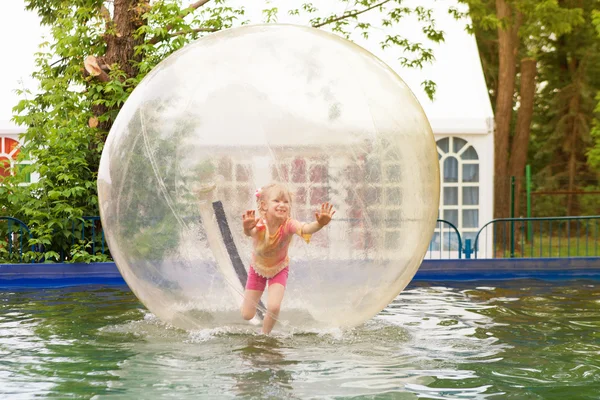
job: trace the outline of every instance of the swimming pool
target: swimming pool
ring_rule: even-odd
[[[212,398],[317,398],[472,399],[598,399],[600,391],[600,282],[596,280],[578,280],[547,282],[539,280],[513,280],[507,281],[425,283],[416,281],[375,318],[359,328],[344,332],[332,331],[270,337],[223,330],[186,332],[166,326],[149,314],[125,286],[77,286],[59,289],[4,289],[0,291],[0,398]]]

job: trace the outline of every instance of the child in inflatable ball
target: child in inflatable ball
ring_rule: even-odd
[[[315,212],[316,221],[309,223],[303,223],[291,218],[290,214],[292,203],[291,193],[284,187],[278,184],[270,184],[256,191],[258,212],[261,217],[257,218],[254,210],[248,210],[242,215],[244,233],[252,238],[254,250],[247,280],[244,299],[241,310],[242,316],[245,320],[250,320],[255,316],[258,303],[268,282],[269,286],[267,304],[267,311],[263,323],[262,331],[265,335],[270,333],[278,317],[285,290],[289,269],[288,249],[294,234],[300,236],[308,243],[312,234],[320,230],[330,222],[335,212],[332,205],[327,202],[321,205],[320,211]]]

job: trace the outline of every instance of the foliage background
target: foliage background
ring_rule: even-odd
[[[249,19],[244,2],[232,0],[201,0],[184,4],[177,0],[27,0],[27,8],[38,14],[52,32],[37,54],[35,76],[40,88],[34,93],[20,92],[22,99],[14,109],[16,123],[27,127],[21,157],[38,160],[35,164],[17,171],[0,184],[1,214],[13,216],[25,221],[32,230],[32,243],[38,251],[27,253],[24,260],[51,261],[98,261],[106,259],[106,255],[92,253],[90,240],[79,241],[82,224],[89,230],[94,222],[84,221],[83,216],[98,215],[96,180],[99,161],[105,139],[120,108],[134,88],[153,67],[170,54],[193,40],[219,30],[248,23],[276,22],[282,14],[298,18],[298,22],[334,32],[350,39],[357,36],[368,37],[376,30],[382,47],[397,46],[407,54],[397,62],[405,66],[418,68],[435,57],[429,45],[444,40],[443,33],[436,28],[430,8],[400,0],[334,0],[324,3],[305,1],[254,1],[253,7],[262,7],[261,20]],[[516,215],[524,215],[523,180],[525,164],[532,165],[533,189],[547,194],[534,197],[534,216],[599,214],[600,126],[600,0],[458,0],[469,6],[469,11],[451,7],[448,11],[458,18],[465,18],[478,43],[487,84],[496,119],[495,216],[508,216],[509,176],[516,176],[520,195]],[[393,28],[409,15],[418,18],[428,42],[412,42],[394,33]],[[435,82],[423,81],[423,88],[431,97],[435,93]],[[39,182],[24,186],[27,174],[39,173]],[[1,248],[0,260],[7,260],[6,248]]]
[[[39,83],[39,89],[34,93],[19,92],[23,99],[14,109],[16,123],[27,127],[20,156],[36,160],[35,164],[18,171],[0,184],[0,202],[3,206],[2,214],[19,218],[30,227],[36,252],[26,254],[26,260],[49,261],[101,261],[107,256],[92,253],[90,240],[80,240],[81,229],[89,231],[93,222],[85,221],[83,217],[98,215],[96,184],[98,166],[105,139],[121,107],[141,79],[164,58],[193,40],[220,30],[248,23],[276,22],[281,14],[297,18],[299,23],[331,31],[350,39],[359,35],[366,38],[376,29],[382,47],[398,47],[405,50],[399,64],[415,68],[433,59],[430,43],[444,40],[442,31],[437,30],[430,9],[419,5],[407,6],[403,0],[336,0],[328,2],[323,9],[319,2],[295,1],[253,1],[252,8],[261,7],[260,21],[246,16],[246,1],[202,0],[184,3],[178,0],[27,0],[27,8],[40,16],[42,23],[51,27],[51,37],[41,45],[36,61],[35,77]],[[420,22],[427,43],[413,42],[393,32],[393,27],[409,14]],[[423,89],[431,96],[436,88],[432,81],[423,81]],[[39,174],[39,181],[25,186],[26,176],[34,172]]]

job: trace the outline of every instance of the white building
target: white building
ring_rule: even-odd
[[[439,218],[450,222],[457,228],[463,239],[474,239],[478,229],[493,218],[493,115],[474,36],[467,33],[465,29],[467,21],[456,21],[447,11],[449,6],[458,6],[456,0],[441,2],[428,0],[435,9],[436,26],[444,32],[445,42],[438,45],[431,45],[436,61],[420,70],[398,68],[398,53],[390,49],[382,50],[377,40],[357,41],[396,70],[412,89],[424,108],[432,126],[438,146],[441,177],[441,194]],[[24,2],[12,1],[6,4],[0,16],[0,34],[7,39],[14,36],[13,28],[17,20],[20,28],[18,41],[2,40],[0,49],[3,54],[11,54],[11,61],[3,64],[3,73],[0,79],[0,176],[9,172],[6,167],[14,168],[19,134],[25,130],[10,122],[13,107],[17,104],[18,98],[14,92],[18,88],[34,89],[35,85],[30,76],[34,68],[34,54],[41,39],[43,31],[36,16],[24,10]],[[454,258],[457,254],[456,240],[450,229],[446,224],[438,224],[427,258]],[[423,39],[416,22],[407,21],[398,31],[414,40]],[[434,81],[437,86],[434,102],[430,100],[421,88],[421,82],[426,79]],[[487,246],[491,247],[491,235],[489,235]],[[280,22],[294,22],[284,20],[283,14]]]
[[[458,230],[463,240],[470,238],[474,246],[475,235],[482,226],[493,219],[494,131],[493,113],[477,47],[475,37],[465,31],[466,21],[456,21],[446,10],[454,1],[436,2],[435,19],[438,27],[445,33],[445,43],[432,46],[436,60],[432,65],[419,70],[403,70],[398,72],[414,91],[429,118],[437,142],[440,159],[441,189],[439,218],[451,222]],[[453,243],[453,238],[448,236],[450,231],[446,224],[439,224],[433,239],[430,253],[427,257],[440,258],[439,249],[442,244],[442,258],[455,257],[455,252],[448,253],[448,242]],[[431,79],[438,85],[434,101],[429,100],[419,86],[422,79]],[[478,240],[485,240],[488,251],[481,254],[492,254],[492,235],[485,235]],[[483,249],[481,242],[477,248]]]

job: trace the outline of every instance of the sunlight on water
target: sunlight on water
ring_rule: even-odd
[[[595,398],[600,391],[600,290],[597,282],[548,283],[532,281],[513,281],[495,285],[455,284],[451,286],[416,284],[408,289],[374,319],[355,329],[288,333],[265,337],[258,334],[259,327],[244,326],[187,332],[164,324],[144,309],[127,289],[91,287],[49,290],[0,292],[0,398],[96,398],[207,398],[237,397],[258,398],[364,398],[427,399],[549,399]]]

